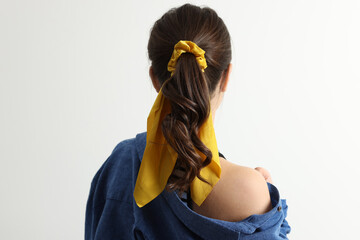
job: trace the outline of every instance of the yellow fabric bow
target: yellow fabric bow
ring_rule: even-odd
[[[161,88],[153,106],[147,120],[147,134],[146,145],[134,190],[134,197],[137,204],[140,208],[144,206],[160,194],[164,189],[168,179],[174,168],[178,155],[172,147],[167,142],[163,135],[161,128],[161,123],[163,119],[171,110],[170,101],[163,96]],[[221,170],[215,133],[213,126],[212,116],[210,111],[209,117],[199,129],[199,138],[211,151],[213,157],[211,163],[200,170],[200,175],[213,185],[211,186],[196,177],[190,185],[191,195],[192,199],[199,207],[211,191],[213,186],[220,180]],[[203,161],[206,159],[203,156]]]
[[[168,64],[168,71],[171,72],[171,76],[173,75],[177,61],[181,54],[187,52],[194,54],[199,65],[203,72],[207,67],[207,65],[205,57],[204,58],[205,51],[196,45],[194,42],[181,40],[174,46],[174,50],[172,54],[171,58]]]

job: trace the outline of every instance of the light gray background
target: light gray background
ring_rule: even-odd
[[[156,95],[148,76],[149,63],[146,48],[151,25],[170,8],[181,5],[184,1],[92,1],[70,0],[47,1],[3,0],[0,4],[0,87],[1,124],[0,175],[0,239],[58,239],[83,239],[85,208],[92,178],[118,142],[146,130],[146,119]],[[262,166],[270,171],[282,197],[289,201],[288,220],[292,228],[290,239],[353,239],[358,236],[360,211],[359,202],[359,173],[360,117],[359,111],[360,69],[360,1],[326,0],[290,1],[286,0],[262,1],[235,1],[189,1],[201,5],[207,5],[215,9],[224,20],[232,36],[234,69],[223,104],[217,113],[215,124],[219,148],[229,160],[248,167]]]

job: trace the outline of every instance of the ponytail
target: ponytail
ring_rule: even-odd
[[[163,95],[169,100],[171,107],[171,113],[164,118],[161,126],[164,137],[170,145],[178,154],[178,158],[174,170],[170,176],[168,182],[168,190],[177,189],[181,192],[186,191],[189,187],[190,183],[197,177],[201,180],[209,184],[205,179],[200,176],[200,170],[211,162],[212,157],[212,153],[200,140],[198,134],[199,129],[203,122],[209,117],[210,111],[210,95],[207,82],[205,76],[200,67],[194,55],[190,53],[184,53],[179,58],[173,76],[168,79],[162,86]],[[196,150],[200,152],[205,156],[205,160],[200,156]],[[184,173],[178,175],[179,171]]]

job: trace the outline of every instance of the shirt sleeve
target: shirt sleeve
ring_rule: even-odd
[[[103,167],[103,165],[98,171],[92,180],[89,194],[86,207],[85,220],[85,240],[91,240],[95,239],[96,230],[102,213],[102,211],[101,204],[104,202],[98,201],[96,201],[95,196],[95,192],[96,188],[98,185],[99,175],[100,177]]]
[[[281,199],[281,203],[284,215],[284,219],[283,222],[280,227],[280,236],[286,239],[287,239],[287,235],[291,232],[291,228],[286,219],[287,215],[288,206],[286,202],[286,199]]]
[[[129,174],[131,175],[131,154],[129,154],[130,141],[123,141],[116,146],[111,154],[96,173],[92,180],[86,206],[85,221],[85,240],[123,239],[132,239],[132,229],[134,221],[132,202],[128,200],[133,196],[129,194],[132,186],[129,182],[130,180]]]

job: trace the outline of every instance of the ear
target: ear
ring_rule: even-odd
[[[149,75],[152,81],[152,83],[157,92],[161,91],[160,90],[160,84],[157,77],[155,75],[153,71],[152,65],[151,67],[150,65],[149,71]]]
[[[221,84],[220,90],[221,92],[225,92],[227,88],[228,83],[230,76],[230,74],[232,70],[232,65],[233,64],[229,63],[227,70],[224,71]]]

